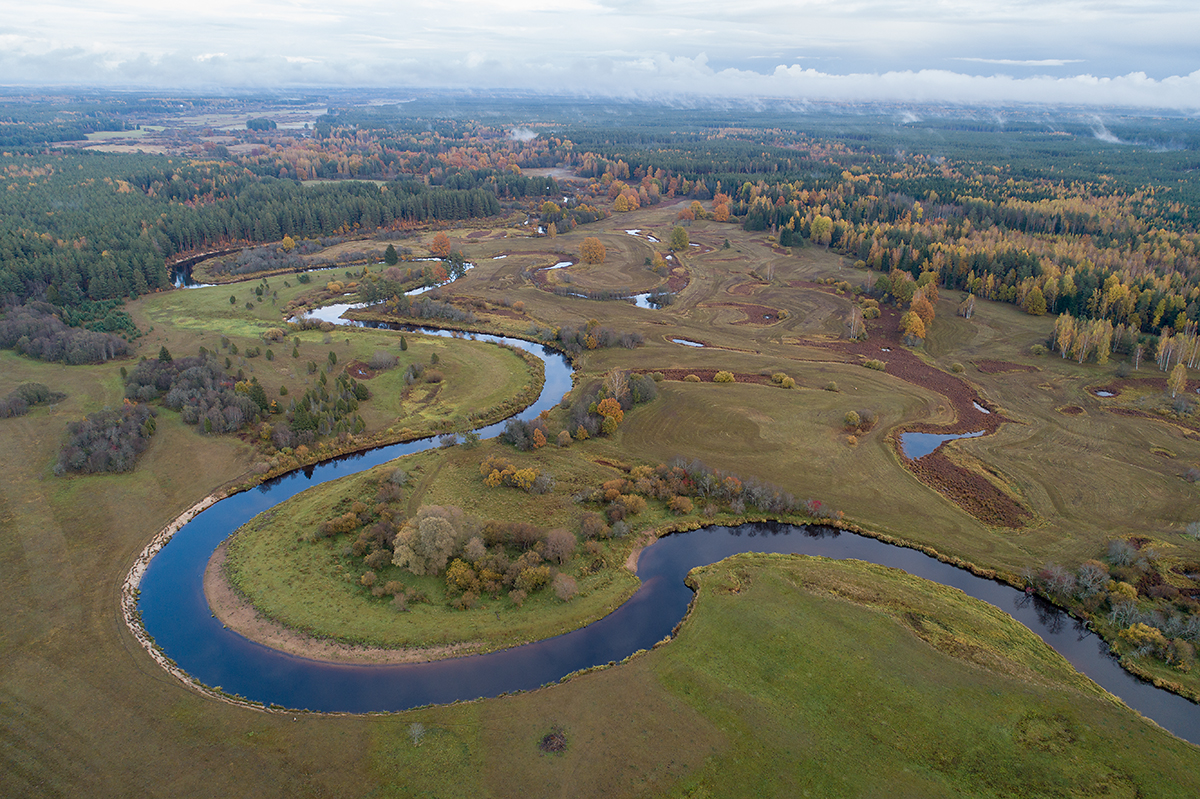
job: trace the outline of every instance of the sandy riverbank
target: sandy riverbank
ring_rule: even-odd
[[[470,654],[481,649],[481,644],[467,644],[421,649],[394,649],[375,647],[356,646],[336,641],[310,637],[264,617],[235,591],[225,574],[226,544],[222,543],[214,552],[206,567],[203,584],[206,599],[215,616],[228,628],[253,641],[286,653],[310,659],[341,663],[374,664],[391,664],[425,662]]]

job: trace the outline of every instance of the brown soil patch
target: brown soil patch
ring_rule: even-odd
[[[735,325],[753,324],[758,325],[770,325],[780,321],[780,313],[779,309],[761,305],[741,303],[705,303],[702,307],[728,307],[740,311],[748,318],[731,323]]]
[[[976,367],[982,372],[986,374],[996,374],[1010,372],[1034,372],[1039,371],[1037,367],[1004,361],[987,359],[976,362]]]
[[[256,609],[236,592],[225,575],[226,544],[222,543],[214,552],[205,570],[203,584],[206,599],[215,616],[227,627],[251,640],[292,655],[323,661],[357,663],[400,663],[425,662],[468,654],[479,649],[479,645],[468,644],[426,649],[395,649],[355,646],[306,636],[260,615]]]
[[[1071,405],[1065,406],[1056,409],[1061,413],[1068,415],[1078,415],[1083,413],[1084,409],[1079,406]]]
[[[466,239],[473,239],[485,237],[489,235],[490,231],[484,230],[480,230],[467,234]]]
[[[346,365],[344,372],[357,380],[368,380],[372,378],[376,375],[375,371],[361,361],[355,360]]]

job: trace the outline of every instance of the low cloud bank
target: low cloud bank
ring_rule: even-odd
[[[82,85],[157,89],[172,88],[412,87],[540,90],[552,85],[557,93],[571,92],[595,95],[650,99],[670,96],[751,97],[814,100],[985,103],[1020,102],[1200,110],[1200,71],[1155,80],[1140,71],[1110,78],[1091,75],[1015,77],[1003,74],[980,76],[939,69],[839,74],[793,65],[780,65],[765,73],[735,68],[713,69],[704,53],[690,59],[662,54],[633,57],[541,57],[535,61],[515,61],[479,53],[445,54],[436,60],[403,58],[386,61],[316,60],[267,55],[239,57],[223,54],[147,56],[121,59],[109,54],[73,48],[35,53],[12,49],[0,52],[0,74],[8,86]]]

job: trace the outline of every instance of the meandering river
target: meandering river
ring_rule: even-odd
[[[498,652],[420,664],[364,665],[320,662],[280,653],[225,629],[208,608],[202,586],[204,569],[215,548],[243,523],[309,487],[436,445],[432,438],[341,457],[296,472],[216,503],[183,526],[151,561],[140,581],[138,606],[144,626],[161,650],[188,674],[203,683],[263,704],[330,712],[393,711],[532,689],[584,668],[620,660],[665,638],[683,617],[692,593],[683,582],[688,571],[740,552],[777,552],[859,559],[893,567],[956,588],[1005,610],[1040,636],[1080,670],[1135,709],[1183,739],[1200,744],[1200,708],[1175,694],[1156,688],[1122,670],[1102,640],[1056,607],[999,582],[981,578],[918,552],[859,535],[825,528],[753,523],[734,528],[716,527],[664,537],[642,552],[639,562],[640,590],[614,613],[584,628],[554,638]],[[560,355],[523,341],[497,336],[475,336],[536,351],[546,360],[546,381],[540,398],[519,416],[526,420],[553,406],[571,386],[570,366]],[[484,438],[499,433],[502,423],[479,430]]]

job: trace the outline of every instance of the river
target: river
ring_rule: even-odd
[[[663,537],[645,550],[639,559],[640,590],[614,613],[584,628],[550,639],[494,653],[419,664],[387,665],[337,664],[304,659],[269,649],[224,628],[208,608],[202,585],[204,568],[216,547],[242,524],[303,490],[436,445],[432,438],[341,457],[294,472],[217,503],[184,525],[151,561],[140,582],[138,605],[143,624],[162,651],[190,676],[205,684],[262,704],[329,712],[394,711],[537,688],[580,669],[618,661],[665,638],[684,615],[692,593],[683,582],[688,571],[740,552],[775,552],[858,559],[896,568],[961,590],[1006,611],[1045,640],[1079,670],[1137,710],[1183,739],[1200,744],[1200,709],[1189,701],[1125,673],[1100,638],[1056,607],[1013,588],[941,562],[918,551],[827,528],[755,523],[734,528],[716,527]],[[528,342],[497,336],[476,336],[538,352],[546,361],[546,382],[540,398],[519,416],[527,420],[552,407],[571,386],[571,369],[563,356]],[[484,438],[500,433],[502,422],[479,430]]]

